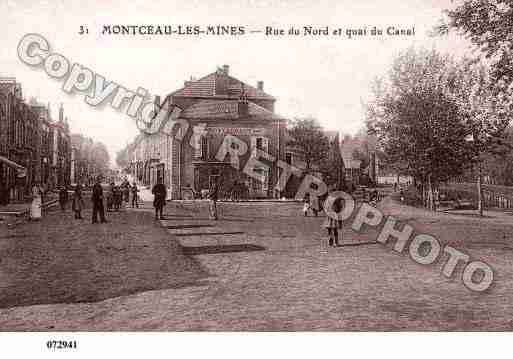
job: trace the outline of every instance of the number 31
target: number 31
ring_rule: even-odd
[[[80,27],[79,34],[81,35],[88,34],[88,30],[87,26],[81,25]]]

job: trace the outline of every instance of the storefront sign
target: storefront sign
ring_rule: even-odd
[[[207,131],[214,134],[224,134],[222,135],[229,134],[233,135],[260,136],[265,135],[267,129],[263,128],[253,128],[231,127],[211,127],[213,128],[208,128]]]

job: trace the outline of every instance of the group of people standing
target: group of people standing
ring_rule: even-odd
[[[139,189],[134,181],[132,185],[126,180],[120,185],[116,185],[113,181],[110,185],[107,195],[107,211],[119,211],[122,206],[123,201],[127,207],[130,202],[130,196],[131,198],[131,204],[132,208],[139,208],[139,194],[138,196]]]
[[[92,223],[107,223],[105,216],[104,200],[106,199],[107,211],[115,210],[119,211],[124,200],[127,207],[130,201],[130,194],[132,198],[132,208],[139,207],[139,198],[138,194],[139,190],[135,182],[132,185],[125,179],[121,185],[117,186],[113,183],[111,183],[105,199],[103,188],[101,184],[101,177],[98,177],[92,188],[91,200],[92,204]],[[35,183],[32,189],[32,201],[30,209],[30,220],[39,220],[42,216],[43,198],[45,191],[38,183]],[[84,219],[81,212],[85,209],[84,193],[84,188],[79,182],[73,190],[71,198],[72,204],[72,209],[75,219]],[[58,199],[60,206],[62,212],[66,211],[69,200],[69,192],[67,186],[61,186],[58,191]]]

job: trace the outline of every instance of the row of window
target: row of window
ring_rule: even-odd
[[[2,152],[6,152],[8,147],[25,148],[25,147],[34,148],[37,143],[37,116],[23,103],[16,99],[13,95],[9,94],[9,96],[0,98],[0,126],[1,130],[5,135],[2,146]]]

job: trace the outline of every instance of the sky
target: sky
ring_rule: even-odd
[[[97,108],[84,103],[84,93],[67,94],[62,89],[63,80],[51,79],[42,67],[29,67],[17,57],[17,45],[26,33],[38,33],[47,39],[53,52],[60,53],[72,63],[78,63],[134,92],[139,86],[147,89],[150,94],[163,96],[183,86],[184,80],[203,77],[225,64],[229,65],[231,75],[255,87],[258,80],[264,81],[265,91],[277,98],[275,111],[286,118],[313,116],[327,129],[353,134],[363,127],[364,115],[362,103],[369,99],[372,79],[387,74],[394,56],[410,46],[432,48],[457,55],[472,51],[468,41],[454,34],[447,37],[432,37],[428,34],[442,17],[442,11],[455,5],[449,0],[328,1],[228,0],[206,1],[142,0],[123,1],[113,0],[80,1],[74,0],[0,0],[0,23],[3,27],[0,55],[0,76],[14,77],[22,84],[23,94],[27,100],[35,96],[40,103],[50,103],[53,117],[57,119],[58,107],[62,103],[72,131],[81,133],[105,144],[112,157],[138,134],[137,127],[125,111],[117,111],[108,106]],[[343,36],[266,36],[263,32],[241,36],[186,36],[101,35],[103,25],[128,25],[224,25],[243,26],[248,30],[265,30],[266,26],[288,30],[292,26],[301,30],[305,26],[343,28]],[[415,36],[359,36],[349,39],[345,34],[345,29],[370,29],[374,26],[385,29],[389,26],[400,28],[415,28]],[[80,36],[80,26],[86,26],[90,33]]]

